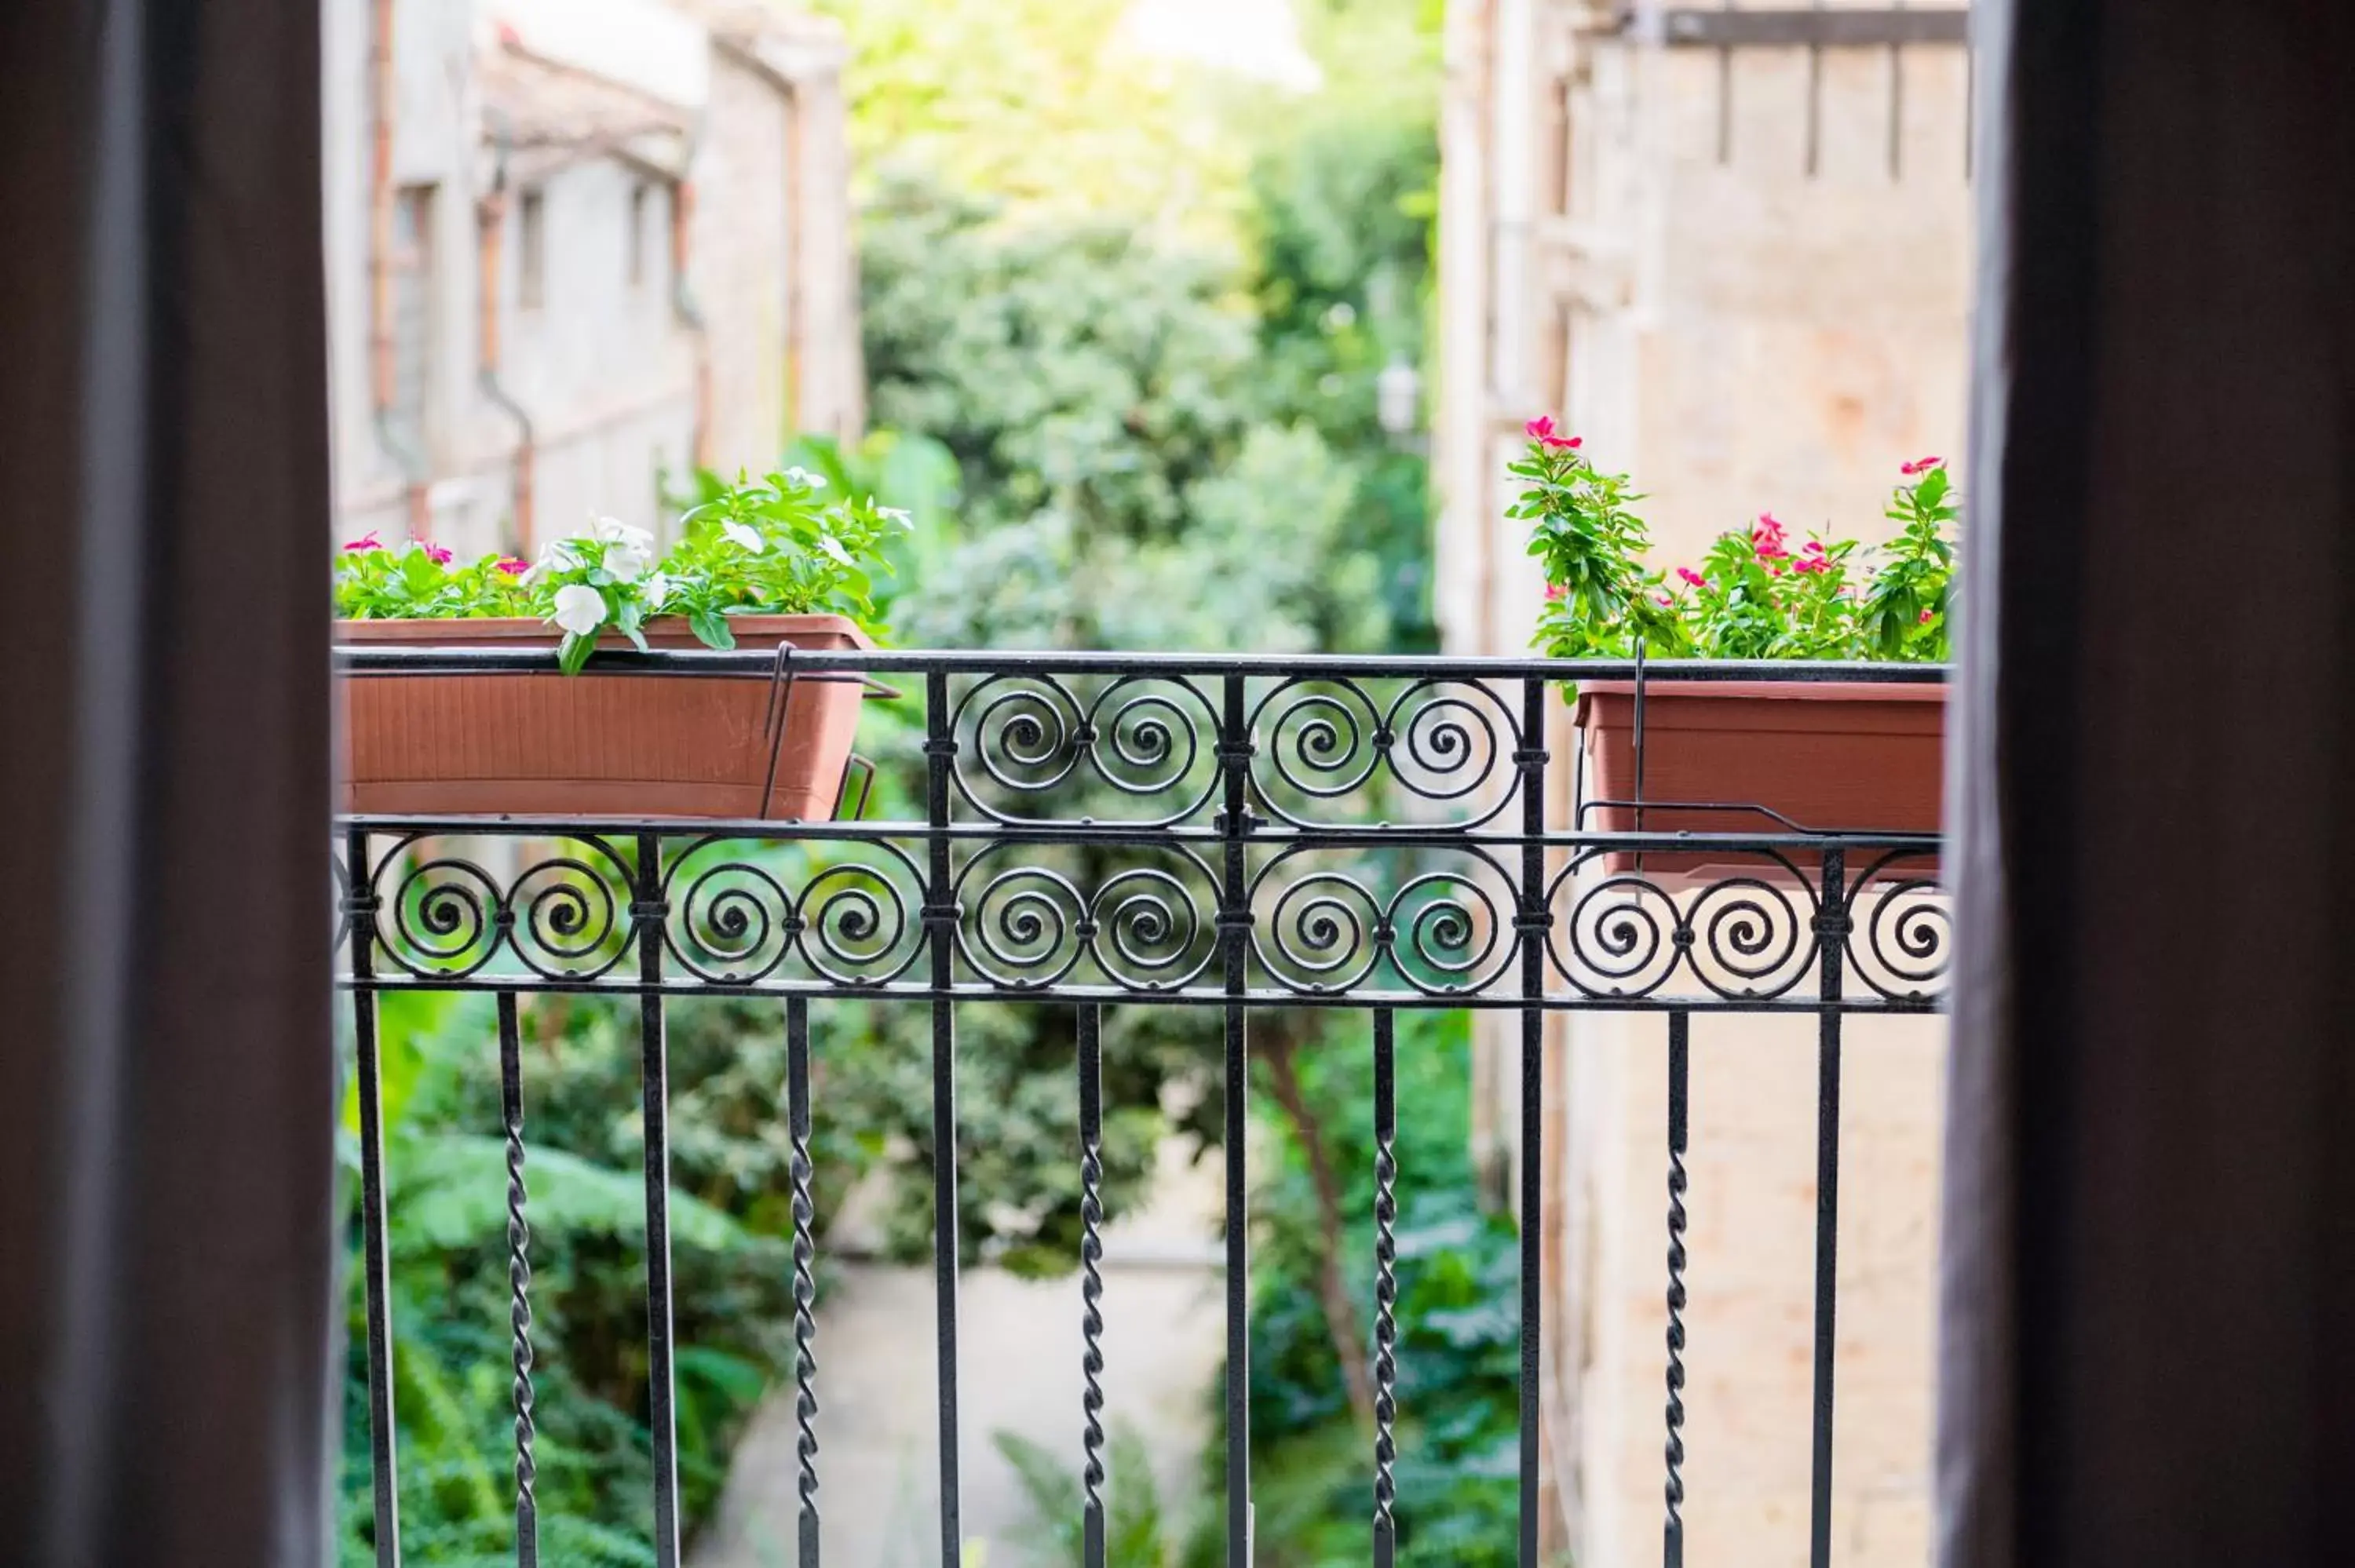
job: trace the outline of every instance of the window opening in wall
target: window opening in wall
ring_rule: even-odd
[[[523,191],[519,204],[518,262],[519,266],[518,297],[521,309],[537,310],[544,302],[545,263],[545,232],[544,193],[537,188]]]

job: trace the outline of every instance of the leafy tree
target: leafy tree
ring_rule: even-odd
[[[1405,651],[1436,648],[1428,606],[1431,512],[1427,461],[1415,443],[1399,447],[1379,423],[1377,379],[1392,366],[1421,373],[1431,281],[1432,223],[1436,212],[1437,143],[1428,98],[1400,98],[1397,77],[1365,85],[1337,73],[1335,87],[1317,98],[1282,107],[1251,169],[1247,228],[1252,260],[1251,288],[1260,323],[1259,375],[1270,403],[1308,420],[1352,476],[1353,537],[1378,563],[1378,582],[1394,646]],[[1412,85],[1417,72],[1398,73]]]
[[[863,174],[912,173],[1039,213],[1065,216],[1114,214],[1213,238],[1225,232],[1239,204],[1242,149],[1225,130],[1225,97],[1199,78],[1121,47],[1121,30],[1132,0],[986,0],[986,4],[915,0],[816,0],[843,25],[853,49],[851,138]]]
[[[1156,241],[1133,226],[1103,221],[1007,223],[1001,207],[919,185],[897,185],[869,210],[865,233],[867,349],[877,418],[941,443],[957,461],[965,500],[955,542],[937,559],[937,592],[902,592],[900,636],[916,644],[1284,650],[1379,648],[1388,641],[1378,554],[1361,539],[1352,510],[1361,482],[1305,416],[1271,412],[1256,326],[1237,271],[1210,254]]]

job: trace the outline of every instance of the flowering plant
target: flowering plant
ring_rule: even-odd
[[[650,532],[601,517],[584,533],[549,543],[533,562],[493,554],[462,565],[444,548],[420,540],[388,547],[372,534],[343,546],[334,573],[336,612],[351,620],[538,617],[560,630],[559,665],[577,673],[604,632],[617,632],[645,650],[644,626],[656,616],[682,617],[699,641],[718,650],[735,646],[728,618],[736,613],[841,613],[874,631],[872,581],[890,535],[909,526],[908,514],[864,499],[824,500],[824,478],[798,468],[718,488],[684,515],[681,537],[658,557]]]
[[[1560,435],[1550,418],[1528,425],[1529,448],[1508,470],[1529,485],[1508,515],[1533,523],[1529,553],[1542,560],[1549,587],[1535,641],[1551,657],[1631,657],[1638,645],[1655,656],[1742,659],[1934,662],[1947,657],[1953,546],[1948,535],[1960,512],[1943,458],[1905,463],[1885,514],[1901,526],[1895,538],[1875,549],[1815,536],[1794,547],[1788,529],[1770,513],[1713,542],[1698,568],[1679,566],[1672,577],[1646,567],[1650,534],[1629,504],[1639,499],[1625,476],[1603,473],[1583,455],[1579,440]]]

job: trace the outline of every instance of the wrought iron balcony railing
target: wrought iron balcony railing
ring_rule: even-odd
[[[492,991],[497,997],[513,1269],[517,1560],[536,1562],[526,1175],[517,1026],[519,998],[549,991],[613,993],[636,999],[641,1033],[655,1552],[678,1563],[679,1520],[673,1409],[666,1004],[683,994],[773,997],[788,1047],[799,1418],[800,1563],[819,1563],[819,1401],[812,1312],[816,1241],[810,1155],[810,1012],[851,997],[930,1011],[935,1128],[955,1126],[957,1009],[1008,1001],[1069,1005],[1077,1015],[1084,1397],[1073,1417],[1091,1568],[1105,1562],[1101,1239],[1101,1010],[1138,1006],[1209,1009],[1223,1017],[1227,1561],[1252,1560],[1247,1102],[1251,1013],[1266,1008],[1348,1008],[1370,1013],[1376,1083],[1377,1235],[1370,1370],[1378,1425],[1367,1458],[1369,1557],[1393,1560],[1398,1358],[1392,1225],[1397,1215],[1392,1022],[1398,1009],[1501,1009],[1518,1017],[1521,1151],[1519,1562],[1538,1563],[1541,1075],[1548,1012],[1638,1010],[1668,1019],[1665,1560],[1680,1563],[1688,1075],[1693,1020],[1727,1012],[1812,1015],[1820,1037],[1812,1480],[1814,1562],[1829,1561],[1840,1055],[1847,1018],[1938,1007],[1947,952],[1931,836],[1796,831],[1777,822],[1706,835],[1577,832],[1578,757],[1546,745],[1564,682],[1630,675],[1608,662],[873,653],[796,655],[802,676],[888,680],[906,689],[908,770],[922,777],[922,819],[818,822],[348,818],[339,825],[340,964],[357,1043],[376,1556],[399,1562],[376,999],[400,990]],[[941,1563],[961,1561],[957,1171],[954,1157],[935,1162]],[[1945,672],[1919,667],[1653,665],[1653,677],[1937,682]],[[545,665],[521,654],[352,649],[342,659],[356,677]],[[614,656],[609,666],[771,679],[771,652]],[[1713,870],[1661,875],[1645,859],[1700,851]]]

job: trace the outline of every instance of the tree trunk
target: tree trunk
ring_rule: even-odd
[[[1368,1340],[1343,1273],[1345,1224],[1338,1180],[1331,1162],[1319,1123],[1305,1100],[1296,1069],[1295,1054],[1302,1041],[1289,1026],[1272,1029],[1262,1051],[1274,1097],[1295,1128],[1309,1167],[1317,1211],[1317,1276],[1320,1305],[1352,1410],[1362,1427],[1372,1428],[1375,1418]]]

